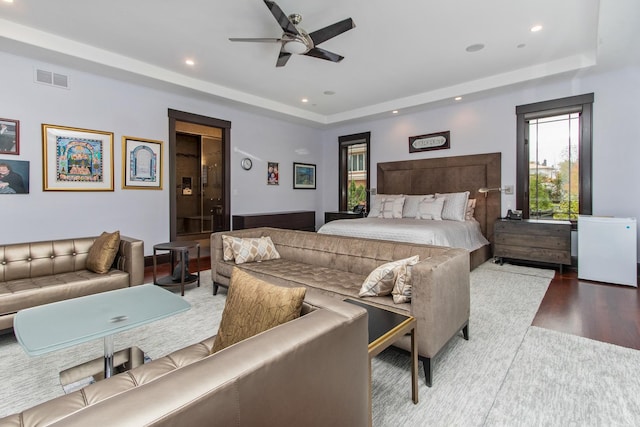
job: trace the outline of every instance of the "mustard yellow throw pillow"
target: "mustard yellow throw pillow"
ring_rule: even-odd
[[[290,288],[273,285],[244,272],[237,268],[233,268],[228,293],[218,332],[211,351],[213,353],[274,327],[299,317],[306,291],[305,287]]]
[[[86,264],[87,269],[96,273],[103,274],[107,273],[113,263],[119,247],[120,237],[119,231],[111,233],[104,232],[95,240],[88,253]]]

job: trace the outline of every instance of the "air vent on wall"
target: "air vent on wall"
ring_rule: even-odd
[[[69,77],[66,75],[53,72],[41,69],[35,68],[35,82],[62,88],[69,89]]]

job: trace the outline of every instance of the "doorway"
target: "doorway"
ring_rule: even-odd
[[[209,253],[211,232],[229,230],[230,219],[229,192],[229,145],[230,122],[169,109],[170,135],[169,147],[170,201],[170,231],[171,241],[182,240],[199,241],[204,253]]]

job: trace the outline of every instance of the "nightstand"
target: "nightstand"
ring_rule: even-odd
[[[501,219],[495,222],[494,233],[494,257],[499,259],[502,265],[503,258],[554,264],[559,264],[561,274],[563,265],[571,265],[571,221],[534,220],[530,219],[520,220],[511,220]]]
[[[348,219],[363,218],[367,215],[364,212],[360,213],[355,213],[351,211],[336,211],[332,212],[325,212],[324,217],[324,222],[327,223],[331,221],[342,219]]]

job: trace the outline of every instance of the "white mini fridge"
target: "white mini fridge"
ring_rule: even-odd
[[[580,215],[578,219],[578,278],[609,283],[633,286],[637,287],[637,235],[635,218],[623,218]]]

